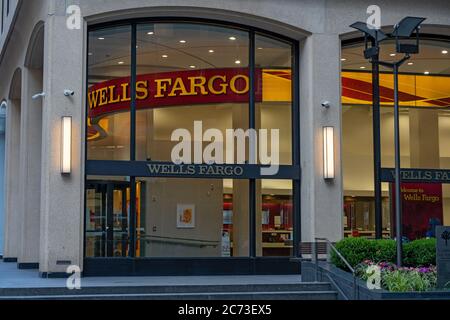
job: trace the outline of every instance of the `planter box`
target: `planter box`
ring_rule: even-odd
[[[339,293],[339,299],[347,300],[355,300],[358,296],[360,300],[450,300],[450,291],[417,292],[403,293],[394,293],[384,290],[369,290],[366,283],[358,278],[357,281],[357,295],[356,297],[355,298],[354,281],[352,274],[344,271],[327,262],[319,262],[318,267],[312,262],[302,261],[302,281],[307,282],[331,282],[333,286]]]

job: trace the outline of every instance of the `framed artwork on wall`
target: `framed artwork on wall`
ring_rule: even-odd
[[[178,204],[177,207],[177,228],[182,229],[192,229],[196,227],[195,222],[195,205],[191,204]]]

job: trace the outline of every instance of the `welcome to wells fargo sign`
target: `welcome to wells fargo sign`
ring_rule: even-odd
[[[136,82],[136,106],[137,110],[167,107],[209,104],[234,103],[249,103],[250,81],[249,68],[227,68],[225,69],[210,69],[139,75]],[[89,108],[89,139],[96,139],[105,135],[107,130],[107,124],[105,120],[106,116],[117,113],[130,111],[131,94],[130,77],[125,77],[99,83],[90,87],[88,92]],[[256,102],[292,102],[291,70],[269,70],[257,69],[255,75],[255,94]]]

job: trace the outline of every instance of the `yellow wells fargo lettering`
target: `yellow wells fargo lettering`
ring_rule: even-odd
[[[248,93],[250,88],[250,81],[248,76],[240,74],[231,76],[223,75],[216,75],[208,77],[200,76],[153,79],[149,80],[140,80],[136,82],[136,100],[141,100],[154,99],[155,103],[159,99],[194,96],[214,96],[231,94],[240,95],[244,95]],[[130,82],[120,83],[119,79],[115,85],[113,80],[113,82],[103,87],[95,87],[91,89],[88,95],[90,109],[95,109],[106,105],[126,102],[130,102]]]

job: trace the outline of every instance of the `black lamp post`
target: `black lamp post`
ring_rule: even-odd
[[[399,92],[398,79],[399,69],[406,61],[410,59],[411,54],[419,54],[419,37],[420,25],[427,19],[418,17],[406,17],[395,26],[392,34],[388,35],[379,30],[371,29],[364,23],[358,22],[350,26],[365,33],[365,44],[366,48],[364,54],[366,59],[370,59],[372,64],[376,65],[377,71],[379,73],[379,64],[392,69],[394,76],[394,110],[395,150],[395,205],[397,252],[397,266],[402,266],[403,255],[402,232],[401,183],[401,165],[400,142],[399,111]],[[395,39],[396,43],[396,52],[405,55],[402,59],[396,62],[387,62],[379,61],[380,42],[388,39]],[[379,105],[379,83],[376,85],[378,89],[373,91],[374,101],[377,100]],[[416,32],[415,42],[411,44],[411,36]],[[369,48],[368,42],[369,38],[372,42]]]
[[[372,66],[372,78],[373,118],[373,144],[374,166],[374,187],[375,209],[375,239],[382,239],[383,235],[382,224],[382,195],[381,172],[381,151],[380,106],[380,96],[379,92],[380,88],[379,71],[379,43],[388,37],[380,30],[369,28],[366,23],[358,22],[350,26],[364,33],[365,37],[365,48],[364,55],[366,59],[370,59]]]

